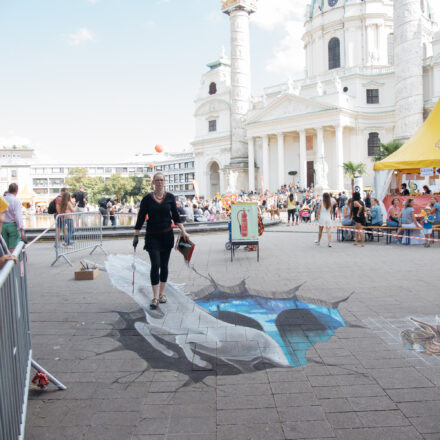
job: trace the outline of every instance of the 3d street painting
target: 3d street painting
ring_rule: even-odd
[[[278,367],[293,367],[307,364],[306,351],[318,342],[327,341],[338,328],[346,325],[338,310],[338,305],[349,297],[333,303],[301,296],[297,293],[301,286],[297,286],[288,292],[274,293],[278,298],[271,298],[249,289],[244,281],[235,286],[222,286],[209,276],[209,286],[191,295],[182,286],[169,281],[166,292],[169,301],[155,310],[150,309],[149,304],[152,297],[151,287],[144,282],[149,279],[149,264],[136,258],[136,281],[134,291],[132,285],[132,258],[125,255],[110,255],[106,262],[106,269],[114,286],[134,299],[141,309],[131,313],[119,313],[121,324],[118,339],[125,348],[134,350],[154,368],[167,368],[177,370],[209,371],[227,367],[234,373],[255,371],[263,368]],[[127,337],[133,327],[145,342],[140,345],[139,340]]]
[[[420,352],[424,352],[428,355],[440,355],[440,325],[431,324],[414,318],[409,318],[417,327],[404,329],[401,333],[402,340],[407,348]],[[438,323],[438,319],[439,318],[435,317],[435,320],[430,320]]]
[[[425,365],[439,366],[440,362],[440,318],[437,316],[420,316],[418,317],[389,318],[379,317],[365,319],[363,323],[380,337],[386,343],[396,351],[400,352],[403,358],[417,359],[420,365]]]

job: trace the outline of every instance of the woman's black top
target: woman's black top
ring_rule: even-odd
[[[355,222],[360,224],[365,225],[366,221],[365,214],[365,205],[363,201],[358,201],[358,203],[362,205],[362,208],[355,206],[353,201],[352,209],[353,217],[352,217]]]
[[[181,222],[177,209],[175,198],[171,193],[166,193],[165,199],[160,204],[155,200],[152,193],[144,197],[141,202],[137,220],[134,230],[140,230],[144,224],[146,215],[148,215],[147,226],[147,232],[145,238],[145,244],[144,249],[148,251],[157,251],[162,252],[171,250],[174,245],[174,236],[171,224],[172,220],[176,224]]]
[[[147,228],[147,232],[157,233],[158,232],[163,232],[170,228],[172,220],[176,223],[181,223],[179,214],[177,208],[175,198],[171,193],[166,193],[164,200],[160,204],[155,200],[152,193],[150,193],[142,199],[135,227],[135,230],[141,230],[142,227],[145,221],[146,216],[148,215]]]

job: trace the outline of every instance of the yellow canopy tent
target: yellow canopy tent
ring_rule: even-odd
[[[431,113],[425,122],[407,142],[398,150],[381,161],[374,163],[374,170],[401,170],[416,169],[434,167],[440,167],[440,99]]]
[[[34,201],[38,198],[38,195],[31,189],[30,189],[28,185],[25,185],[22,191],[19,190],[17,197],[22,203],[30,203]]]

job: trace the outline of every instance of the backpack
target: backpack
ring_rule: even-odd
[[[108,199],[105,197],[101,198],[98,202],[99,206],[104,209],[107,209],[107,204],[109,199]]]
[[[49,203],[48,208],[48,214],[56,214],[56,198]]]

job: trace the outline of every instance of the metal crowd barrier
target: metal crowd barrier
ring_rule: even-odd
[[[23,250],[24,243],[20,242],[13,254],[18,258],[18,265],[11,260],[0,271],[0,436],[0,440],[18,439],[23,434],[26,415],[27,398],[31,364],[31,343],[26,278],[26,268]]]
[[[17,265],[13,260],[8,261],[0,271],[0,440],[23,440],[25,427],[28,393],[30,380],[31,366],[38,371],[46,374],[53,383],[60,389],[67,389],[64,385],[32,359],[32,350],[28,302],[25,246],[24,242],[20,242],[12,253],[18,260]]]
[[[96,248],[100,248],[105,254],[107,254],[103,247],[102,230],[103,216],[98,212],[77,212],[71,213],[60,214],[56,216],[55,229],[55,246],[56,258],[51,265],[53,266],[60,258],[64,258],[72,267],[72,264],[67,255],[87,249],[92,249],[90,255],[94,252]]]

